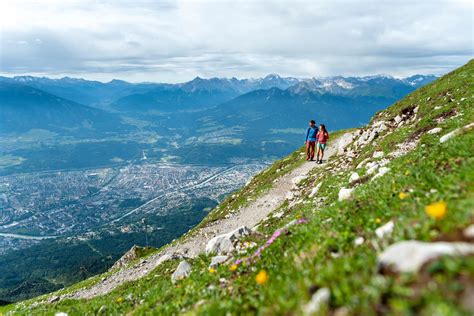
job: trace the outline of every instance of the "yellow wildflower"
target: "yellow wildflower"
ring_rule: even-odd
[[[122,297],[118,297],[116,300],[117,303],[122,303],[124,300],[124,298]]]
[[[234,264],[230,266],[229,269],[231,271],[236,271],[238,267],[236,264]]]
[[[268,274],[265,270],[261,270],[256,276],[255,279],[257,283],[257,284],[261,285],[265,284],[268,280],[269,278]]]
[[[402,200],[407,198],[409,195],[407,193],[401,192],[399,194],[399,198]]]
[[[212,273],[216,273],[216,269],[211,267],[210,269],[209,267],[209,272]]]
[[[379,224],[381,223],[381,219],[380,218],[376,218],[375,221],[378,225]]]
[[[428,215],[434,219],[438,220],[443,218],[446,214],[447,208],[447,204],[443,201],[439,201],[430,204],[425,207],[425,211]]]

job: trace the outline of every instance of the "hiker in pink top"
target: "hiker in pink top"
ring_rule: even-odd
[[[317,162],[317,163],[321,164],[323,159],[325,147],[326,147],[326,143],[329,138],[329,135],[324,124],[321,124],[318,132],[316,136],[318,141],[316,158]]]

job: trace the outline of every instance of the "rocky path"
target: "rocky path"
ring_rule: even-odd
[[[306,162],[297,168],[286,174],[278,179],[270,190],[259,197],[247,206],[242,208],[236,213],[229,217],[215,221],[202,228],[179,244],[173,245],[137,264],[119,271],[102,280],[96,284],[89,288],[82,289],[74,293],[65,295],[61,298],[90,298],[106,294],[126,282],[136,280],[143,277],[154,269],[163,262],[176,255],[188,257],[192,258],[204,252],[207,242],[215,236],[229,232],[242,226],[253,227],[265,218],[285,201],[287,193],[290,192],[294,184],[292,181],[295,177],[307,175],[312,169],[321,166],[313,162]],[[337,142],[333,146],[329,146],[325,153],[325,159],[330,158],[336,151],[335,147]]]

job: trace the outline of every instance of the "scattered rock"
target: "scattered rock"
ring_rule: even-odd
[[[374,174],[376,171],[380,166],[378,163],[372,163],[374,164],[370,164],[370,167],[368,163],[367,165],[367,169],[368,167],[367,174],[369,175]]]
[[[173,283],[174,283],[179,280],[186,278],[191,272],[191,265],[185,260],[184,260],[180,262],[177,268],[171,277]]]
[[[307,176],[305,175],[300,175],[295,177],[291,180],[294,185],[298,185],[303,181],[307,179]]]
[[[471,225],[464,229],[463,232],[464,237],[465,237],[469,239],[474,239],[474,224],[471,224]]]
[[[61,299],[60,298],[59,296],[55,296],[51,297],[48,301],[48,303],[51,303],[49,304],[56,302],[57,302]]]
[[[470,129],[474,128],[474,122],[463,127],[456,129],[445,135],[440,138],[440,143],[443,143],[450,139],[463,133],[470,130]]]
[[[401,122],[402,122],[403,119],[401,115],[397,115],[394,119],[395,123],[398,124]]]
[[[229,256],[223,255],[218,255],[220,256],[215,256],[211,258],[211,262],[209,266],[209,268],[216,268],[219,264],[223,263],[228,260]]]
[[[354,137],[354,133],[346,133],[340,137],[337,146],[338,150],[337,154],[340,155],[342,155],[343,154],[346,147],[353,141]]]
[[[392,234],[394,227],[394,223],[391,219],[390,221],[376,229],[375,232],[376,236],[380,239],[386,238]]]
[[[319,182],[317,186],[312,189],[309,195],[309,198],[313,198],[318,192],[322,184],[321,181],[320,184]]]
[[[360,179],[360,177],[358,173],[354,172],[352,172],[350,177],[349,179],[349,183],[351,183],[356,181]]]
[[[62,312],[57,312],[56,311],[55,316],[68,316],[68,313]]]
[[[373,180],[380,177],[384,175],[390,171],[390,168],[386,167],[381,167],[380,169],[379,167],[378,173],[371,179]]]
[[[359,246],[363,244],[365,240],[364,239],[362,236],[357,237],[354,241],[354,245]]]
[[[443,129],[439,127],[437,127],[432,129],[428,131],[427,130],[427,134],[434,134],[438,133]]]
[[[375,151],[373,154],[373,158],[382,158],[384,155],[383,151]]]
[[[352,193],[354,189],[350,188],[341,188],[338,195],[338,200],[341,201],[349,199],[352,195]]]
[[[330,297],[330,290],[327,288],[322,288],[318,290],[317,290],[312,296],[310,301],[303,307],[303,311],[305,315],[311,315],[320,313],[324,313],[328,309],[328,305]]]
[[[457,256],[474,255],[474,244],[463,242],[435,242],[431,243],[411,240],[399,242],[390,246],[382,253],[378,257],[378,263],[381,271],[388,269],[395,272],[417,272],[425,264],[430,261],[446,255],[453,256]]]
[[[242,226],[233,231],[226,234],[219,235],[211,239],[206,246],[205,250],[207,254],[212,253],[220,254],[224,254],[232,252],[235,248],[235,244],[241,237],[245,236],[250,235],[252,231],[246,226]]]

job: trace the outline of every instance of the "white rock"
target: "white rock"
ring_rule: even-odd
[[[245,236],[250,235],[252,231],[246,226],[242,226],[226,234],[219,235],[211,239],[206,246],[205,250],[207,254],[213,253],[220,254],[225,254],[231,252],[235,249],[235,244],[241,237]]]
[[[474,128],[474,122],[463,127],[456,129],[445,135],[440,138],[440,142],[443,143],[452,138],[461,134],[466,131],[470,130],[470,129]]]
[[[358,164],[356,168],[358,169],[363,167],[369,160],[370,162],[370,158],[367,158],[365,159]]]
[[[295,197],[293,192],[292,191],[288,191],[285,197],[287,200],[291,200]]]
[[[367,174],[371,175],[371,174],[375,173],[375,172],[380,166],[380,165],[376,163],[374,164],[367,170]]]
[[[379,268],[389,267],[396,272],[416,272],[426,263],[445,255],[456,256],[474,255],[474,244],[463,242],[436,242],[430,243],[411,240],[399,242],[390,246],[382,253],[378,257]]]
[[[341,201],[349,199],[352,195],[352,193],[354,189],[352,188],[341,188],[338,195],[338,200]]]
[[[418,106],[412,111],[416,114],[417,114],[419,110],[419,106]]]
[[[394,227],[394,223],[391,219],[390,221],[376,229],[375,232],[376,236],[380,239],[382,239],[391,235],[393,231]]]
[[[379,167],[378,173],[371,179],[373,180],[378,178],[384,175],[390,171],[390,168],[386,167],[381,167],[380,169]]]
[[[354,133],[346,133],[339,138],[337,146],[338,150],[337,154],[340,155],[341,155],[344,153],[344,149],[353,141],[354,137]]]
[[[350,177],[349,179],[349,183],[351,183],[360,179],[360,177],[358,173],[354,172],[352,172]]]
[[[211,262],[209,266],[209,268],[216,268],[219,264],[223,263],[228,260],[229,256],[223,255],[218,255],[220,256],[215,256],[211,258]]]
[[[437,128],[434,128],[428,131],[427,134],[434,134],[438,133],[443,129],[439,127],[435,127]]]
[[[402,116],[401,115],[397,115],[394,119],[395,123],[398,124],[402,121]]]
[[[319,183],[315,186],[317,187],[314,187],[311,191],[309,195],[309,198],[311,198],[315,196],[318,192],[322,184],[322,182]]]
[[[68,313],[62,312],[57,312],[56,311],[55,316],[68,316]]]
[[[291,180],[294,185],[298,185],[303,181],[307,179],[308,177],[304,175],[300,175],[295,177]]]
[[[191,272],[191,265],[186,261],[184,260],[180,262],[177,268],[171,277],[173,283],[175,283],[177,281],[187,277]]]
[[[383,151],[375,151],[373,154],[373,158],[382,158],[384,155]]]
[[[303,311],[305,315],[312,315],[324,312],[324,309],[327,309],[330,297],[330,290],[327,288],[322,288],[318,290],[312,295],[312,296],[310,301],[303,307]]]
[[[474,239],[474,224],[471,224],[471,225],[464,229],[463,231],[463,235],[467,238]]]
[[[364,239],[362,236],[357,237],[354,241],[354,245],[359,246],[363,244],[365,240]]]

